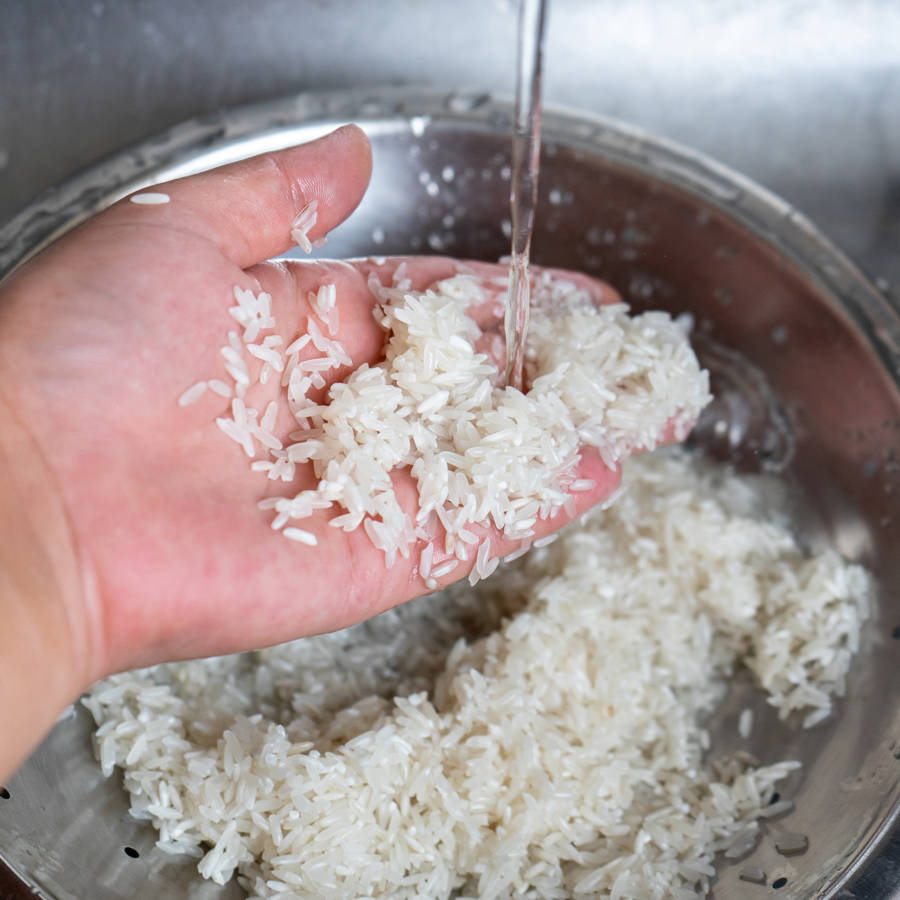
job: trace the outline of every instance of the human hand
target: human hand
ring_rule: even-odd
[[[269,293],[285,344],[293,339],[308,315],[307,295],[325,279],[337,285],[341,340],[354,364],[330,372],[329,379],[340,380],[362,363],[379,361],[384,334],[373,319],[369,272],[388,280],[396,264],[266,261],[291,247],[291,222],[312,199],[318,203],[318,220],[309,237],[321,237],[355,209],[367,185],[371,166],[368,142],[351,126],[313,143],[158,187],[171,198],[165,205],[145,206],[123,200],[60,240],[14,274],[0,290],[0,384],[2,388],[0,450],[5,459],[6,530],[19,536],[18,550],[9,541],[3,563],[8,572],[24,564],[41,578],[22,581],[3,601],[15,626],[3,651],[9,667],[55,657],[53,684],[42,706],[62,705],[71,695],[111,671],[171,659],[238,651],[350,625],[428,590],[414,569],[417,552],[389,569],[364,532],[315,528],[323,538],[316,547],[298,546],[272,533],[268,514],[256,509],[262,483],[238,445],[225,440],[213,423],[229,401],[210,393],[185,409],[175,402],[187,386],[221,368],[220,350],[233,323],[227,311],[234,286]],[[576,515],[610,493],[618,484],[618,474],[587,453],[579,474],[596,482],[595,489],[574,495]],[[417,290],[458,271],[453,260],[408,259],[407,273]],[[22,719],[34,721],[34,685],[17,671]],[[415,490],[409,474],[397,472],[394,484],[408,509],[415,507]],[[275,385],[251,387],[246,404],[263,410]],[[536,538],[559,527],[571,517],[564,512],[539,525]],[[310,467],[300,467],[293,490],[315,485]],[[584,280],[597,295],[613,301],[615,292]],[[290,430],[290,412],[281,407],[277,427]],[[498,553],[514,549],[494,536]],[[501,270],[470,263],[482,274]]]

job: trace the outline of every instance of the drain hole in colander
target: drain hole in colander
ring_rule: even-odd
[[[140,857],[139,851],[132,847],[126,846],[124,849],[124,853],[132,859],[136,859]]]
[[[6,787],[0,787],[0,798],[8,801],[11,797],[10,793]]]
[[[772,883],[772,888],[777,890],[783,887],[787,884],[787,877],[781,877],[776,879]]]

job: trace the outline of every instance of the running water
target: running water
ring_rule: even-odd
[[[506,384],[521,390],[523,386],[524,351],[530,304],[529,258],[537,195],[540,143],[542,66],[547,0],[519,0],[517,78],[513,132],[511,190],[510,194],[512,237],[509,288],[505,318],[506,358]]]

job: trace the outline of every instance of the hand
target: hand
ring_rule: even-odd
[[[319,141],[160,186],[171,202],[147,207],[123,200],[60,240],[11,276],[0,290],[0,449],[4,470],[4,570],[10,585],[0,600],[0,613],[15,625],[0,648],[0,681],[13,686],[25,721],[34,721],[37,706],[51,710],[42,719],[92,681],[113,671],[166,660],[241,650],[344,627],[427,591],[412,567],[419,553],[389,569],[364,533],[321,527],[318,547],[299,546],[272,533],[269,515],[256,509],[267,479],[250,469],[245,454],[213,425],[229,402],[209,392],[186,409],[175,401],[189,385],[222,372],[220,350],[235,323],[228,314],[234,286],[270,293],[285,344],[293,340],[308,315],[307,294],[326,279],[336,283],[341,326],[339,337],[354,365],[330,372],[339,381],[360,364],[379,361],[384,335],[374,322],[367,278],[371,270],[387,282],[397,262],[266,262],[291,247],[291,222],[312,199],[318,202],[318,220],[309,237],[318,239],[350,214],[368,185],[371,152],[362,131],[347,126]],[[619,477],[587,453],[580,474],[597,482],[596,490],[575,495],[577,514],[612,492]],[[408,274],[417,290],[456,272],[459,265],[448,259],[408,259]],[[15,667],[43,666],[53,657],[53,687],[38,705],[28,700],[38,682]],[[395,483],[409,510],[416,504],[413,481],[400,471]],[[246,402],[262,411],[276,387],[251,387]],[[300,471],[291,492],[316,484],[310,467]],[[569,521],[564,513],[540,525],[539,537]],[[613,291],[585,279],[595,293],[615,300]],[[277,427],[290,431],[290,412],[281,408]]]

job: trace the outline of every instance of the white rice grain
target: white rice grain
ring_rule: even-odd
[[[196,383],[186,390],[178,399],[179,406],[185,407],[194,403],[204,394],[209,384],[207,381],[201,381]]]
[[[307,254],[312,252],[313,246],[308,234],[317,222],[317,213],[318,205],[317,200],[311,200],[292,221],[291,232],[291,239]]]

